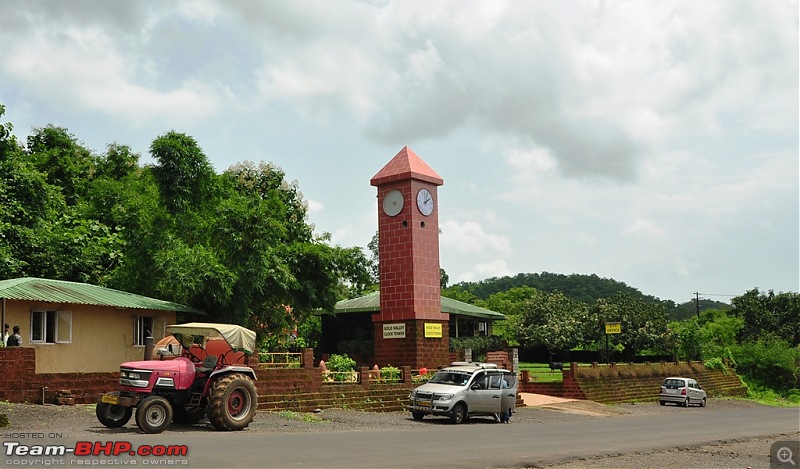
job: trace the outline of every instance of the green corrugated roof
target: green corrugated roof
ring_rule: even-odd
[[[41,301],[56,303],[67,303],[106,306],[121,308],[144,309],[197,313],[203,313],[192,307],[112,289],[82,283],[54,280],[27,277],[0,281],[0,298],[16,300]]]
[[[500,320],[507,319],[504,314],[493,311],[446,297],[441,297],[442,312],[464,316],[487,319]],[[379,292],[374,292],[367,295],[353,299],[340,301],[336,303],[334,310],[335,314],[358,312],[370,312],[375,313],[380,310],[380,296]]]

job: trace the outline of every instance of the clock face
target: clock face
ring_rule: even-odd
[[[403,207],[404,203],[403,197],[402,193],[398,190],[391,190],[384,196],[383,203],[383,210],[388,216],[393,217],[400,213]]]
[[[432,194],[426,189],[420,189],[417,195],[417,205],[420,212],[425,216],[429,216],[433,212],[434,206],[434,202]]]

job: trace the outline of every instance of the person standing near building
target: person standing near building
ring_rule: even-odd
[[[10,332],[9,331],[10,327],[8,323],[4,323],[4,331],[2,335],[2,340],[0,340],[0,347],[5,347],[7,341],[10,336]]]
[[[19,333],[21,328],[16,324],[13,329],[13,334],[7,339],[6,346],[9,347],[16,346],[18,347],[22,345],[21,337]]]

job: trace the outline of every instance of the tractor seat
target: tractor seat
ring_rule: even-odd
[[[196,371],[203,372],[209,372],[214,370],[218,360],[218,356],[209,355],[204,358],[202,366],[196,366]]]

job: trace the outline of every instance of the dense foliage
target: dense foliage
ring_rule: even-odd
[[[369,280],[367,259],[360,248],[331,246],[329,234],[315,235],[307,220],[307,207],[296,182],[288,183],[282,170],[273,164],[243,162],[218,175],[193,137],[171,131],[153,140],[150,150],[155,165],[139,166],[139,156],[125,145],[111,144],[98,156],[82,146],[66,129],[52,126],[36,129],[22,146],[11,133],[11,123],[0,126],[0,279],[30,276],[91,283],[190,305],[209,313],[205,320],[241,324],[257,330],[260,339],[279,348],[296,328],[318,336],[318,324],[306,324],[313,308],[331,308],[337,300],[360,292]]]
[[[508,344],[531,348],[545,348],[551,356],[574,350],[586,350],[604,354],[606,339],[613,355],[604,359],[630,360],[636,355],[667,355],[676,360],[702,360],[711,366],[722,367],[728,362],[754,386],[775,390],[781,395],[796,396],[800,387],[800,296],[796,293],[763,293],[755,289],[733,298],[730,306],[723,303],[721,308],[710,308],[721,303],[711,301],[687,303],[683,309],[694,311],[678,320],[671,320],[670,304],[639,294],[633,295],[625,288],[585,303],[557,289],[549,291],[528,286],[517,286],[481,297],[474,292],[485,294],[481,289],[472,289],[469,284],[460,284],[442,291],[446,296],[503,313],[509,320],[494,324],[494,332]],[[578,277],[590,283],[598,280],[596,276],[561,276],[544,273],[542,276],[520,275],[515,279],[550,278],[549,289],[560,279],[572,278],[565,285],[573,285]],[[605,322],[620,322],[622,333],[605,335]],[[577,291],[601,291],[593,288],[578,288]],[[702,314],[695,314],[699,305]]]
[[[680,320],[695,316],[698,310],[730,308],[728,304],[717,301],[701,298],[697,301],[688,301],[677,305],[671,300],[662,300],[649,295],[645,295],[637,289],[622,282],[594,275],[572,274],[568,275],[544,272],[540,273],[521,273],[514,276],[494,277],[477,282],[460,282],[443,291],[444,296],[475,304],[478,299],[486,301],[494,295],[519,288],[528,287],[547,293],[559,292],[574,301],[590,305],[601,299],[612,297],[620,293],[640,302],[659,304],[665,308],[670,320]]]

